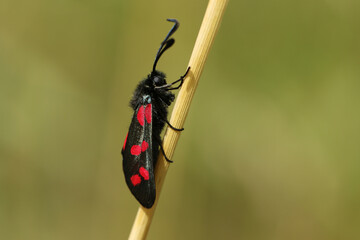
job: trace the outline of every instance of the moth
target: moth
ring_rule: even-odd
[[[159,150],[161,150],[166,160],[172,162],[166,156],[162,146],[160,135],[166,123],[172,130],[180,131],[184,130],[175,127],[170,124],[167,119],[168,112],[167,107],[174,101],[175,95],[170,91],[178,89],[182,86],[185,77],[189,71],[190,67],[188,67],[184,75],[174,82],[167,84],[165,73],[156,70],[157,63],[164,52],[174,44],[175,40],[171,36],[179,28],[179,22],[175,19],[166,19],[170,22],[175,23],[161,44],[154,61],[151,73],[139,83],[135,90],[132,98],[130,102],[130,107],[135,111],[122,149],[123,163],[123,169],[127,185],[132,193],[144,208],[151,208],[155,202],[156,192],[154,170]]]

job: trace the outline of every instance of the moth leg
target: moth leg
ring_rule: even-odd
[[[190,67],[188,67],[187,70],[183,76],[182,76],[177,80],[169,84],[168,84],[161,86],[155,87],[155,89],[160,89],[165,88],[167,90],[172,90],[179,89],[182,85],[184,81],[185,76],[187,75],[190,69]],[[179,86],[171,88],[168,88],[178,82],[179,82],[180,80],[180,82]]]
[[[182,131],[185,129],[183,128],[177,128],[171,125],[168,121],[168,120],[165,119],[164,122],[166,122],[170,128],[176,131]]]
[[[167,162],[172,163],[174,162],[168,158],[165,153],[162,145],[163,144],[159,144],[161,150],[163,154],[163,155]]]
[[[190,67],[188,67],[184,75],[180,77],[181,78],[177,80],[170,84],[170,86],[180,81],[181,81],[179,85],[179,86],[171,88],[167,88],[167,90],[172,90],[179,89],[182,85],[184,81],[184,79],[188,73],[190,69]]]
[[[159,145],[164,157],[165,158],[167,162],[172,163],[174,162],[167,157],[163,148],[161,140],[156,137],[155,136],[155,140]]]

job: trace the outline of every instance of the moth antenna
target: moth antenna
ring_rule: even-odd
[[[167,21],[172,22],[174,22],[174,25],[168,33],[167,35],[161,44],[161,45],[156,55],[153,67],[152,73],[154,73],[155,72],[157,63],[163,53],[174,44],[175,40],[173,38],[169,39],[172,34],[177,30],[179,26],[179,22],[175,19],[167,19]]]

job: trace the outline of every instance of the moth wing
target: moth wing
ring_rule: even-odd
[[[126,182],[130,190],[137,200],[146,208],[151,208],[156,198],[156,193],[154,173],[152,146],[152,108],[151,99],[149,96],[136,110],[133,116],[130,126],[129,131],[122,150],[123,160],[123,169]]]

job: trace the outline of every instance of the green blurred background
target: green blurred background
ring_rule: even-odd
[[[360,152],[359,148],[360,138],[360,66],[360,2],[355,0],[273,1],[232,0],[229,4],[202,76],[171,166],[169,170],[148,239],[302,239],[354,239],[360,235]],[[177,42],[159,62],[159,69],[167,73],[169,81],[177,79],[185,71],[208,1],[139,1],[93,0],[87,1],[1,0],[0,8],[0,240],[127,239],[139,205],[125,186],[120,152],[132,115],[128,102],[137,83],[150,72],[155,54],[162,40],[172,25],[164,20],[169,17],[179,19],[181,26],[175,35]]]

